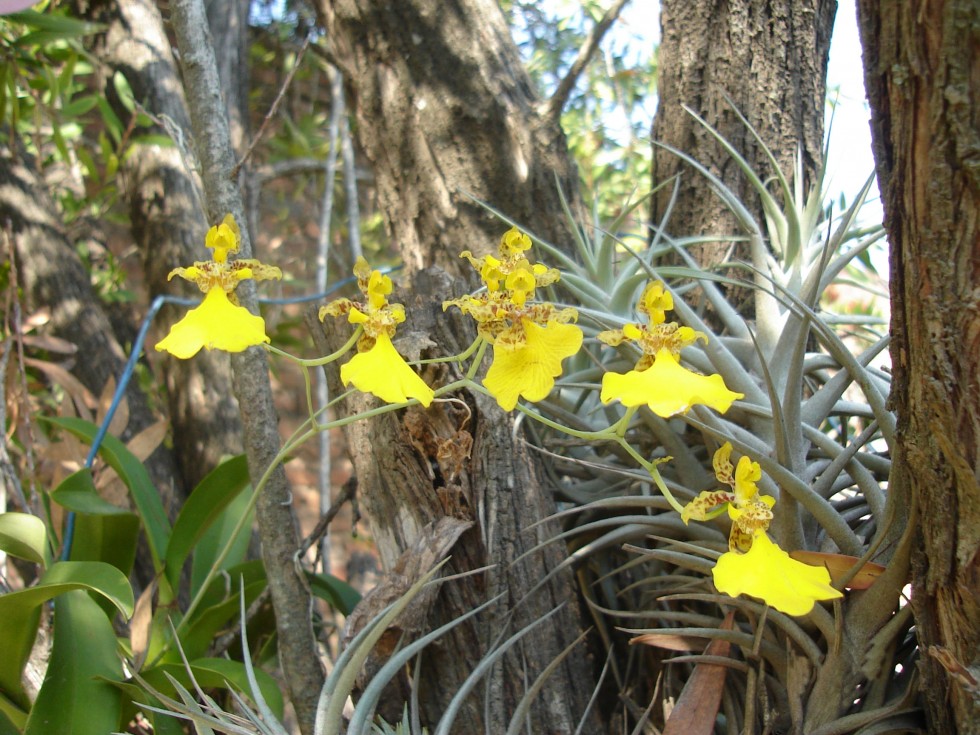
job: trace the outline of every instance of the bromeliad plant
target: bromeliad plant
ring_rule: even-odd
[[[675,649],[679,640],[713,638],[737,645],[749,675],[728,674],[723,701],[727,728],[750,732],[766,727],[806,732],[839,732],[853,723],[884,729],[901,726],[910,706],[915,653],[910,611],[901,592],[907,581],[908,545],[902,511],[887,494],[895,419],[885,407],[889,374],[872,363],[887,346],[880,319],[827,312],[820,296],[883,236],[880,227],[862,231],[855,223],[870,182],[848,210],[833,220],[823,209],[820,186],[805,194],[797,170],[792,187],[770,155],[777,195],[728,142],[706,127],[751,181],[766,217],[763,223],[711,172],[680,151],[670,150],[709,180],[739,221],[751,252],[750,262],[736,264],[756,294],[751,322],[728,303],[720,286],[733,280],[701,269],[685,249],[689,240],[671,239],[657,226],[650,247],[614,237],[622,223],[576,231],[577,259],[541,243],[561,263],[561,286],[580,312],[588,353],[574,358],[562,390],[535,410],[575,427],[585,437],[619,416],[621,431],[638,450],[627,459],[615,444],[572,445],[556,434],[543,434],[544,445],[565,459],[557,493],[571,501],[566,534],[590,584],[585,586],[609,647],[617,648],[617,627],[635,633],[635,642]],[[659,332],[671,306],[681,322],[667,341],[683,346],[678,363],[720,376],[715,384],[740,394],[727,411],[696,405],[685,411],[662,410],[652,391],[684,383],[650,381],[623,403],[643,406],[610,414],[611,389],[626,384],[621,375],[667,357]],[[660,680],[637,644],[610,656],[621,694],[641,708],[651,693],[641,685]],[[717,331],[681,297],[697,286],[722,326]],[[684,266],[657,267],[660,255],[674,252]],[[681,690],[668,675],[660,697],[676,698]],[[734,630],[721,629],[725,609],[738,611]],[[638,325],[629,307],[639,291],[636,310],[648,323]]]

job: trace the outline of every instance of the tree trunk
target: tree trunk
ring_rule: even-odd
[[[3,144],[0,148],[0,221],[13,235],[19,273],[29,308],[47,307],[52,315],[48,326],[54,334],[75,344],[79,350],[72,372],[92,394],[100,395],[108,380],[120,378],[129,356],[115,336],[108,315],[91,287],[88,274],[62,228],[60,219],[43,183],[35,171],[17,153]],[[144,463],[172,519],[176,516],[180,498],[172,481],[175,475],[174,458],[165,447],[158,447]],[[121,438],[125,440],[157,421],[135,379],[125,391],[130,420]],[[155,574],[148,555],[140,555],[137,563],[140,586],[148,585]]]
[[[335,63],[343,72],[359,142],[374,171],[379,200],[392,242],[397,243],[409,272],[435,264],[454,274],[464,273],[458,254],[464,248],[483,253],[498,242],[503,224],[470,197],[485,201],[530,231],[557,245],[570,244],[570,228],[562,214],[558,187],[578,209],[578,179],[555,114],[548,114],[536,96],[498,4],[489,0],[412,0],[405,2],[319,0],[317,13],[329,36]]]
[[[469,197],[482,199],[540,237],[558,244],[570,242],[570,226],[562,213],[558,186],[578,211],[577,177],[556,119],[536,97],[498,5],[488,0],[361,2],[320,2],[318,11],[345,82],[359,142],[372,167],[391,240],[398,244],[409,275],[417,274],[405,304],[418,329],[436,342],[440,355],[464,348],[474,334],[441,310],[441,299],[466,291],[461,283],[450,289],[424,267],[435,265],[455,275],[467,273],[457,254],[464,249],[487,253],[507,227]],[[583,625],[569,571],[544,579],[567,556],[562,544],[553,544],[518,561],[520,555],[557,531],[549,524],[527,529],[554,511],[554,502],[510,417],[484,397],[465,394],[460,401],[353,424],[346,429],[362,500],[387,570],[438,519],[457,514],[475,524],[452,549],[452,572],[496,565],[482,574],[446,583],[427,627],[458,616],[500,592],[507,594],[497,607],[426,654],[420,687],[427,721],[434,722],[464,677],[470,673],[500,633],[517,631],[572,597],[572,602],[546,624],[535,628],[490,676],[486,706],[472,697],[453,732],[505,732],[517,702],[544,667],[577,637]],[[532,710],[533,733],[573,733],[587,705],[594,679],[581,645],[554,672]],[[451,438],[461,428],[474,438],[472,451],[457,479],[433,469],[432,443]],[[539,581],[543,586],[526,601],[520,598]],[[583,731],[599,731],[593,720]]]
[[[488,676],[487,701],[471,695],[451,732],[455,733],[505,732],[517,703],[537,676],[583,631],[570,570],[554,573],[566,557],[564,546],[556,542],[535,550],[561,531],[556,522],[529,526],[555,512],[554,502],[511,419],[488,396],[460,392],[453,401],[439,401],[427,410],[417,407],[344,427],[357,479],[360,507],[368,518],[386,571],[394,569],[401,553],[423,539],[435,542],[433,529],[449,517],[472,525],[450,549],[445,576],[490,567],[480,574],[443,583],[437,603],[430,606],[428,618],[409,634],[427,632],[503,593],[504,598],[486,612],[454,630],[424,653],[419,689],[424,721],[434,725],[463,681],[496,644],[565,604],[550,621],[531,632]],[[401,332],[426,337],[438,345],[439,354],[459,353],[476,337],[475,330],[458,314],[446,315],[440,303],[466,290],[465,283],[435,268],[420,272],[400,299],[410,312]],[[531,712],[532,733],[574,733],[593,688],[593,676],[581,646],[554,672]],[[333,351],[349,336],[349,326],[327,318],[327,341],[314,329],[321,351]],[[352,415],[378,406],[376,399],[357,392],[340,408],[340,415]],[[403,698],[391,697],[383,714],[390,722],[401,718]],[[447,382],[463,376],[440,371],[427,376],[431,383]],[[472,439],[472,452],[447,459],[446,449],[465,447]],[[343,390],[335,370],[329,372],[332,394],[339,395]],[[384,663],[384,655],[376,654],[362,680]],[[400,591],[402,581],[396,573],[382,582]],[[390,600],[382,593],[382,602],[370,606],[371,613]],[[599,732],[595,718],[583,732]],[[524,600],[535,583],[543,585]]]
[[[683,108],[688,107],[728,140],[764,180],[773,174],[772,165],[732,108],[739,110],[770,149],[784,174],[790,178],[795,170],[796,155],[802,154],[804,189],[814,184],[822,162],[827,63],[837,0],[735,0],[722,4],[709,0],[661,0],[662,41],[659,50],[659,103],[652,130],[653,142],[668,145],[693,157],[723,181],[764,224],[765,220],[756,195],[730,155],[721,148],[704,127]],[[667,225],[668,234],[679,237],[713,235],[723,237],[741,234],[737,221],[712,189],[707,179],[690,168],[673,153],[654,146],[653,186],[681,175],[677,199]],[[709,266],[742,256],[742,249],[730,241],[717,240],[693,246],[690,251],[701,265]],[[651,222],[661,224],[674,189],[667,185],[652,199]]]
[[[980,109],[976,103],[980,82],[980,8],[974,0],[953,0],[944,4],[919,1],[882,3],[861,0],[858,4],[877,173],[891,248],[893,403],[898,415],[899,449],[894,471],[908,479],[917,538],[913,551],[913,607],[921,655],[922,687],[930,733],[977,733],[980,720],[980,456],[980,320],[976,299],[980,286]]]

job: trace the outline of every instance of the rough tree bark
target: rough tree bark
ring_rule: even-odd
[[[877,172],[891,248],[893,403],[898,415],[899,450],[894,471],[908,478],[917,542],[913,550],[913,608],[921,654],[922,688],[930,733],[977,733],[980,720],[980,389],[980,315],[977,308],[980,277],[980,6],[973,0],[894,2],[859,1],[858,6]]]
[[[486,253],[495,246],[506,226],[466,197],[467,193],[487,202],[543,238],[556,243],[569,242],[569,230],[560,206],[559,185],[578,208],[576,175],[557,121],[558,111],[537,99],[498,5],[488,0],[411,0],[397,3],[337,1],[317,5],[337,65],[342,70],[360,144],[373,169],[389,233],[398,246],[412,280],[406,307],[419,322],[414,327],[438,344],[439,353],[448,354],[469,344],[462,323],[441,313],[441,299],[461,293],[422,267],[436,265],[453,274],[468,274],[457,255],[463,249]],[[429,625],[458,616],[501,591],[507,595],[497,608],[426,655],[420,688],[429,722],[441,713],[453,692],[502,630],[517,630],[575,595],[570,574],[556,574],[530,599],[517,601],[565,557],[565,549],[556,544],[516,562],[520,555],[556,532],[550,524],[528,529],[554,510],[553,501],[509,416],[481,396],[460,395],[460,402],[354,424],[347,431],[363,506],[370,518],[386,569],[438,519],[456,514],[475,523],[452,550],[452,572],[496,565],[480,576],[446,583]],[[504,732],[524,688],[580,633],[583,623],[573,599],[557,616],[525,637],[522,648],[491,674],[487,709],[474,699],[457,722],[456,732]],[[533,709],[533,733],[572,733],[583,713],[594,681],[585,650],[579,647],[552,676]],[[433,449],[461,428],[474,437],[472,452],[456,479],[440,469]],[[583,731],[599,731],[593,721]]]
[[[335,63],[342,70],[360,145],[375,173],[379,200],[392,242],[397,242],[409,272],[435,264],[454,274],[464,273],[458,254],[462,249],[485,252],[500,238],[501,222],[466,196],[486,201],[529,230],[554,244],[569,243],[569,229],[561,213],[558,186],[577,204],[577,177],[557,120],[559,113],[537,99],[499,7],[489,0],[459,0],[447,3],[427,0],[394,3],[319,0],[319,19],[327,30]]]
[[[29,310],[47,306],[52,316],[48,326],[54,334],[75,344],[79,350],[71,371],[89,391],[98,397],[109,379],[119,379],[129,355],[115,335],[108,315],[91,286],[88,273],[69,240],[43,180],[27,161],[5,144],[0,149],[0,223],[13,234],[18,267]],[[165,448],[161,447],[145,462],[153,480],[161,489],[165,506],[175,513],[178,506],[174,501],[174,459]],[[122,436],[126,439],[157,421],[143,393],[134,380],[125,391],[131,421]],[[146,567],[143,582],[148,582],[153,576],[152,568]]]
[[[733,160],[682,106],[687,106],[730,141],[764,179],[772,174],[771,164],[732,109],[733,104],[759,133],[788,177],[795,169],[795,156],[802,154],[804,186],[812,185],[822,162],[827,63],[837,0],[732,0],[726,4],[708,0],[661,0],[662,41],[659,50],[659,105],[653,124],[652,139],[689,154],[716,175],[756,213],[760,224],[765,222],[758,200]],[[671,236],[740,235],[736,220],[710,188],[708,180],[691,169],[673,153],[654,146],[653,186],[681,174],[680,189],[666,229]],[[690,252],[703,265],[720,263],[741,252],[729,241],[711,241],[693,247]],[[651,222],[659,224],[667,211],[673,188],[667,185],[652,199]]]

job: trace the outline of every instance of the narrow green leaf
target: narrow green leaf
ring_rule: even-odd
[[[25,25],[39,30],[48,31],[63,38],[90,34],[105,28],[105,26],[76,19],[61,15],[41,13],[31,9],[5,15],[5,20]]]
[[[190,673],[203,689],[220,688],[227,689],[231,688],[248,697],[252,697],[245,668],[242,662],[225,659],[204,657],[189,661]],[[164,664],[142,672],[141,676],[161,693],[171,696],[176,692],[165,673],[189,689],[193,686],[186,666],[182,662]],[[262,695],[278,718],[282,717],[284,704],[282,694],[274,678],[262,670],[255,669],[255,673]]]
[[[72,119],[77,118],[85,114],[94,108],[98,102],[98,98],[93,95],[82,95],[74,99],[63,107],[61,111],[62,116],[66,119]]]
[[[183,564],[191,552],[201,539],[221,517],[227,507],[249,484],[249,476],[245,455],[239,455],[221,464],[209,473],[192,492],[183,506],[175,522],[168,547],[165,568],[172,587],[176,588]]]
[[[72,591],[61,596],[55,603],[53,648],[46,675],[28,720],[24,735],[49,735],[53,733],[71,733],[75,735],[104,735],[119,728],[123,694],[109,682],[123,680],[122,666],[117,654],[117,644],[112,624],[92,598],[83,591]]]
[[[11,555],[39,564],[46,567],[50,561],[50,552],[47,541],[47,531],[43,522],[37,517],[30,514],[11,512],[0,514],[0,549]]]
[[[141,461],[129,451],[122,442],[106,434],[98,453],[117,473],[129,489],[145,530],[155,569],[159,572],[163,569],[163,562],[172,532],[159,495]],[[46,417],[46,421],[67,430],[79,438],[89,442],[93,440],[98,428],[90,422],[70,417]]]
[[[238,612],[240,604],[236,585],[236,592],[230,595],[217,604],[201,609],[195,614],[193,622],[181,636],[181,645],[187,657],[198,657],[205,654],[218,634],[227,627],[229,622],[234,619]],[[263,574],[262,579],[245,584],[244,590],[246,606],[250,605],[266,588],[266,581]],[[228,579],[218,579],[215,583],[226,584]],[[238,579],[233,572],[228,575],[233,579]]]
[[[135,109],[135,102],[133,93],[128,81],[125,76],[121,71],[116,71],[113,76],[112,81],[114,87],[119,97],[121,104],[132,114]]]

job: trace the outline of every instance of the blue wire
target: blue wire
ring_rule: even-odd
[[[84,469],[91,469],[100,448],[108,431],[109,426],[130,382],[143,347],[151,322],[164,304],[169,303],[186,306],[197,306],[201,300],[165,295],[160,295],[153,300],[142,323],[126,365],[119,379],[110,405],[93,439],[92,445],[84,464]],[[324,292],[308,296],[275,299],[269,298],[258,298],[260,304],[284,305],[307,302],[325,298],[347,285],[356,281],[356,277],[348,277],[334,284]],[[62,549],[60,558],[63,562],[69,560],[74,538],[76,515],[74,511],[68,511]],[[396,270],[400,267],[378,269],[385,273]]]

